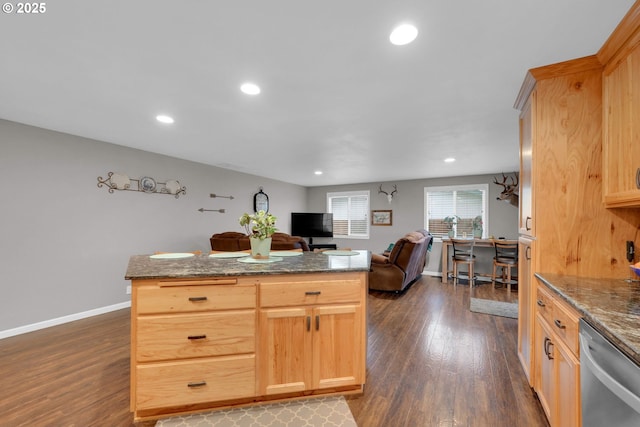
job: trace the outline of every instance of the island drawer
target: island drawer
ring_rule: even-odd
[[[263,283],[260,284],[260,307],[266,307],[293,306],[306,305],[327,304],[351,302],[358,302],[361,298],[361,281],[348,279],[332,279],[334,280],[302,281],[298,281],[294,280],[277,282]]]
[[[154,315],[137,317],[136,345],[136,355],[137,361],[142,362],[200,357],[228,355],[255,352],[256,320],[255,310],[246,310],[177,315]]]
[[[256,308],[256,288],[255,284],[241,285],[184,285],[172,286],[167,282],[163,282],[161,287],[157,282],[153,284],[136,286],[134,290],[136,310],[138,314],[192,312],[233,309]]]
[[[156,408],[169,407],[241,398],[254,396],[256,392],[256,364],[254,355],[237,356],[213,358],[194,361],[184,361],[138,365],[136,369],[136,410],[142,410]]]

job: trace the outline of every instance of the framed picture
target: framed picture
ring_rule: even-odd
[[[371,225],[389,226],[393,225],[392,224],[392,210],[372,210],[371,221]]]

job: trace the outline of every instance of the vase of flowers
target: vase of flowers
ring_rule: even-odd
[[[473,228],[473,232],[474,238],[481,238],[483,233],[483,225],[482,216],[478,214],[473,220],[472,224]]]
[[[244,227],[246,233],[249,237],[251,246],[251,254],[254,259],[268,259],[271,246],[271,237],[277,229],[275,225],[277,217],[263,210],[261,210],[253,214],[244,213],[239,219],[240,225]]]
[[[448,216],[443,219],[443,220],[447,227],[448,231],[448,237],[451,238],[455,237],[455,231],[453,227],[457,224],[458,220],[460,220],[459,216],[455,215],[453,216]]]

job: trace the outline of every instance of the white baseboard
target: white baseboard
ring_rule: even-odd
[[[2,339],[54,326],[94,316],[130,307],[132,302],[128,301],[126,302],[120,303],[83,312],[73,314],[57,318],[31,324],[11,329],[0,331],[0,339]]]
[[[442,277],[442,273],[438,271],[427,271],[425,269],[422,273],[422,275],[434,276],[441,277]]]

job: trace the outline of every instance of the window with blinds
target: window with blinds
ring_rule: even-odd
[[[336,238],[369,238],[369,191],[357,191],[355,192],[341,192],[327,193],[327,211],[333,214],[333,233]]]
[[[473,225],[474,219],[482,219],[483,238],[487,235],[488,213],[487,204],[488,184],[450,186],[442,187],[425,187],[424,191],[425,209],[425,228],[435,237],[447,237],[450,226],[445,220],[447,217],[456,219],[452,225],[456,237],[473,236]]]

